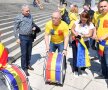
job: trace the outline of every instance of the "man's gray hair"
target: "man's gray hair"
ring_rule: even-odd
[[[23,10],[25,8],[30,8],[29,5],[25,4],[23,6],[22,4],[21,10]]]
[[[62,15],[61,14],[59,10],[56,10],[52,13],[58,13],[59,15],[59,17],[60,19]]]

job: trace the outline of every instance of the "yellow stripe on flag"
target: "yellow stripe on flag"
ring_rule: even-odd
[[[23,85],[21,81],[21,79],[15,70],[11,67],[7,68],[6,68],[14,77],[17,83],[19,90],[24,90]]]
[[[0,43],[0,57],[1,57],[4,50],[4,47],[2,43]]]
[[[51,81],[54,82],[55,82],[55,76],[56,72],[55,74],[56,70],[55,72],[56,68],[56,63],[57,53],[54,53],[52,58],[51,67],[51,72],[50,73],[51,77]]]
[[[0,69],[2,66],[2,64],[0,64]]]
[[[103,47],[100,43],[99,45],[99,49],[102,51],[104,51],[104,45]]]

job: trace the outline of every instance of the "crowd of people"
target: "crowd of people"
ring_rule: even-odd
[[[66,61],[66,57],[68,53],[68,45],[72,51],[71,56],[73,57],[71,58],[72,64],[72,70],[74,77],[78,77],[80,73],[81,74],[84,76],[88,76],[88,74],[86,71],[86,69],[90,68],[91,64],[90,52],[89,49],[92,49],[96,51],[96,55],[94,55],[94,58],[99,60],[100,61],[101,69],[101,75],[98,77],[104,79],[108,79],[108,1],[106,0],[100,0],[97,5],[97,9],[96,11],[91,9],[90,5],[86,4],[83,5],[83,9],[82,12],[79,13],[79,9],[77,5],[72,4],[71,6],[70,4],[70,10],[68,11],[66,7],[67,5],[66,3],[62,3],[62,5],[58,5],[58,8],[52,13],[51,18],[50,20],[46,22],[45,27],[44,42],[45,40],[45,49],[48,56],[49,54],[47,53],[53,52],[57,52],[61,54],[62,53],[65,58],[63,62],[65,62],[63,63],[65,70],[67,66]],[[32,68],[30,61],[31,62],[32,47],[35,37],[36,39],[36,34],[40,32],[41,31],[39,27],[36,25],[30,12],[30,7],[27,5],[23,5],[21,9],[21,14],[19,14],[15,17],[14,28],[14,34],[16,39],[16,43],[20,45],[21,53],[21,67],[27,76],[29,76],[28,68],[30,70],[34,70],[33,66]],[[49,0],[45,0],[45,2],[49,3]],[[0,32],[0,37],[2,33],[3,32]],[[55,59],[55,55],[54,58],[51,60],[54,60]],[[8,55],[8,52],[5,53]],[[38,1],[40,0],[36,0]],[[64,1],[66,0],[62,0]],[[35,36],[34,34],[35,32]]]
[[[56,52],[56,50],[59,52],[63,53],[66,56],[68,52],[68,50],[67,50],[69,42],[72,48],[73,64],[73,70],[74,76],[78,76],[79,74],[78,70],[80,69],[83,75],[87,74],[88,73],[84,70],[91,66],[90,61],[89,48],[96,47],[95,49],[97,52],[98,57],[101,63],[102,72],[102,76],[106,79],[108,79],[108,3],[106,0],[102,0],[97,4],[98,11],[91,10],[90,5],[85,5],[83,6],[83,10],[79,15],[78,10],[78,6],[76,5],[70,5],[70,11],[68,12],[67,8],[66,10],[66,5],[60,6],[58,6],[58,9],[52,13],[52,15],[51,20],[46,23],[45,28],[45,38],[46,52]],[[31,58],[32,46],[33,39],[31,38],[32,30],[36,30],[35,24],[31,15],[30,14],[30,10],[28,5],[26,5],[22,7],[22,13],[15,18],[15,22],[14,27],[15,36],[17,39],[17,43],[20,43],[21,51],[21,66],[22,68],[25,72],[27,76],[29,76],[28,69],[33,70],[35,70],[31,67],[30,62]],[[93,40],[96,43],[94,44],[93,45]],[[44,1],[48,2],[50,1],[46,0]]]

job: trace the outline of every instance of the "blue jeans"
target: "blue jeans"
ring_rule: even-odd
[[[50,50],[48,51],[53,52],[55,52],[58,48],[58,52],[62,52],[64,48],[64,42],[57,44],[53,44],[55,43],[50,42]]]
[[[102,74],[104,75],[105,79],[108,79],[108,45],[106,45],[104,51],[104,55],[105,56],[101,57],[101,62]]]
[[[32,38],[29,36],[23,35],[19,35],[20,41],[21,55],[21,66],[23,70],[26,70],[28,65],[30,65],[31,56],[32,48]]]

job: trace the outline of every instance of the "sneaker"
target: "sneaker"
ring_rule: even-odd
[[[95,77],[95,79],[105,79],[103,75],[98,75],[100,76]]]
[[[74,71],[76,72],[73,73],[74,77],[78,77],[78,72]]]
[[[83,70],[81,71],[82,75],[83,76],[87,76],[89,74],[85,71]]]

